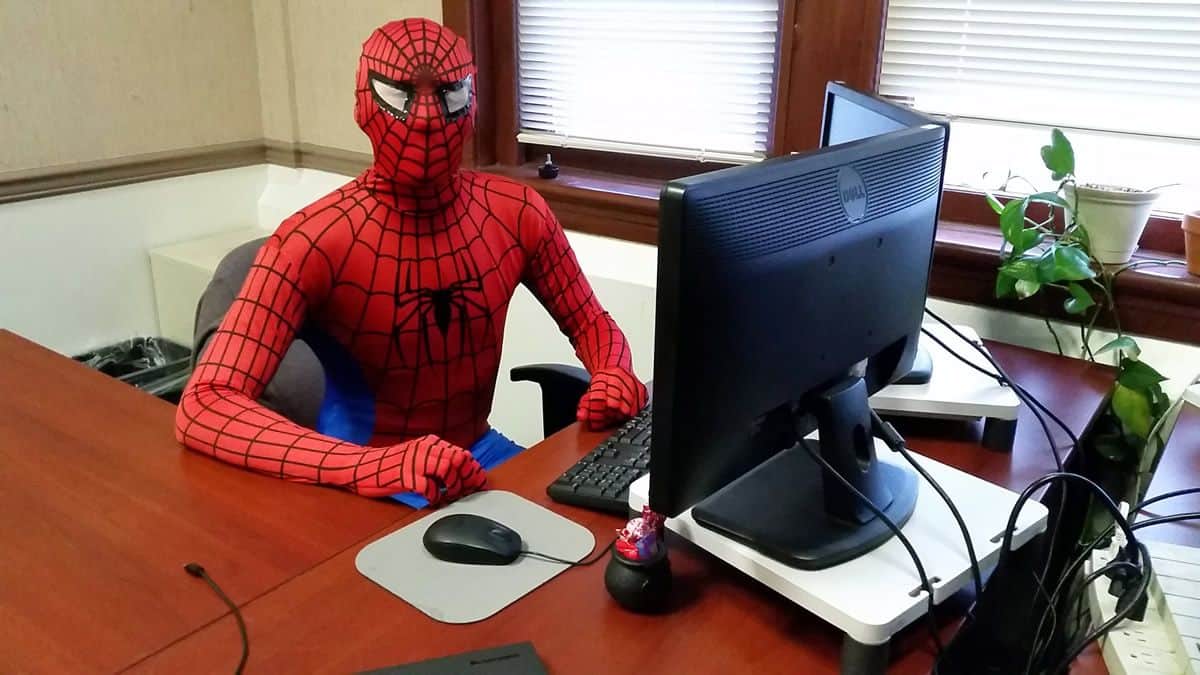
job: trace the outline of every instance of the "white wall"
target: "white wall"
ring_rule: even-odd
[[[152,247],[254,225],[257,202],[268,179],[266,166],[253,166],[0,205],[0,326],[69,355],[133,336],[157,334],[158,326],[147,250]]]

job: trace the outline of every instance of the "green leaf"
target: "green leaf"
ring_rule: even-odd
[[[1041,148],[1041,155],[1044,164],[1052,173],[1052,179],[1057,181],[1075,173],[1075,159],[1073,149],[1069,141],[1060,129],[1054,128],[1051,134],[1051,144]]]
[[[1090,253],[1090,237],[1086,228],[1079,224],[1076,224],[1068,230],[1067,234],[1081,245],[1082,250]]]
[[[1030,195],[1027,199],[1032,202],[1050,204],[1065,208],[1069,208],[1067,202],[1056,192],[1043,192]]]
[[[1018,280],[1013,276],[1001,269],[997,275],[995,291],[996,298],[1004,298],[1015,294],[1015,286]]]
[[[1015,246],[1019,243],[1020,233],[1024,230],[1025,212],[1029,202],[1024,199],[1014,199],[1005,204],[1000,215],[1000,225],[1005,241]]]
[[[1118,378],[1118,383],[1126,387],[1140,391],[1147,391],[1155,387],[1166,378],[1142,361],[1132,359],[1128,359],[1122,362]]]
[[[1039,260],[1035,257],[1024,256],[1018,259],[1008,262],[1001,266],[1000,271],[1018,280],[1035,281],[1039,281],[1038,270],[1037,264]]]
[[[1040,289],[1041,285],[1038,281],[1033,281],[1022,279],[1015,282],[1015,288],[1019,298],[1024,299],[1036,294]]]
[[[1038,262],[1039,280],[1046,284],[1061,281],[1078,281],[1094,277],[1095,273],[1090,266],[1090,260],[1087,254],[1081,249],[1076,247],[1055,245],[1043,253]]]
[[[1041,244],[1044,238],[1043,233],[1036,228],[1026,228],[1021,232],[1013,246],[1013,255],[1019,255]]]
[[[1093,354],[1098,355],[1115,350],[1119,350],[1132,359],[1136,360],[1140,355],[1140,348],[1134,339],[1128,336],[1119,336],[1104,345]]]
[[[1064,303],[1064,309],[1071,314],[1081,314],[1094,305],[1095,301],[1089,292],[1081,286],[1073,282],[1068,284],[1068,289],[1071,295]]]
[[[986,193],[985,197],[988,204],[996,214],[1001,214],[1004,208],[997,198],[990,193]]]
[[[1114,389],[1111,400],[1111,404],[1113,411],[1121,422],[1125,431],[1141,439],[1147,438],[1153,425],[1153,417],[1151,411],[1149,398],[1145,394],[1118,383]]]

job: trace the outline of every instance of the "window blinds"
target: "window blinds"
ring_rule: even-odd
[[[779,13],[778,0],[519,0],[517,4],[519,135],[520,142],[688,159],[749,163],[766,153],[775,75]]]
[[[919,109],[954,116],[1200,140],[1200,0],[1144,0],[1137,2],[1113,0],[890,0],[880,84],[881,94],[909,99]]]

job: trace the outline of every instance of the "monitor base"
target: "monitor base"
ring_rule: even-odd
[[[927,384],[931,379],[934,365],[932,356],[928,350],[924,345],[919,345],[912,366],[906,374],[896,380],[894,384],[903,385],[912,385]]]
[[[905,626],[926,615],[928,602],[911,560],[899,541],[893,536],[882,545],[844,563],[821,570],[801,570],[785,564],[696,522],[692,508],[665,522],[673,537],[688,541],[838,628],[861,646],[882,646]],[[956,523],[943,502],[924,481],[919,481],[916,509],[902,530],[921,558],[934,589],[934,602],[939,604],[971,583],[970,565]],[[996,564],[1008,516],[1019,495],[1009,490],[913,452],[915,459],[938,481],[958,507],[968,527],[981,567],[986,571]],[[1012,547],[1022,547],[1046,527],[1047,508],[1033,499],[1019,512]],[[639,513],[649,500],[649,476],[644,476],[630,487],[629,508]],[[903,464],[880,440],[877,444],[880,463]]]
[[[694,507],[691,513],[698,523],[797,569],[821,570],[857,557],[885,543],[893,534],[883,521],[875,517],[862,524],[849,522],[829,515],[826,508],[821,469],[803,448],[798,446],[781,452]],[[918,492],[917,475],[909,468],[877,461],[874,468],[893,499],[882,511],[900,528],[906,523],[914,511]],[[815,453],[820,451],[818,441],[804,440]]]

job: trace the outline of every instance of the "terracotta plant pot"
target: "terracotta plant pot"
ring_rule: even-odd
[[[1157,193],[1103,185],[1079,185],[1078,190],[1078,216],[1090,236],[1091,254],[1103,264],[1122,264],[1128,262],[1133,254],[1150,215],[1152,207],[1158,197]],[[1076,205],[1075,187],[1067,186],[1064,190],[1067,204]]]
[[[1182,223],[1185,239],[1185,251],[1188,271],[1191,275],[1200,276],[1200,210],[1184,215]]]

